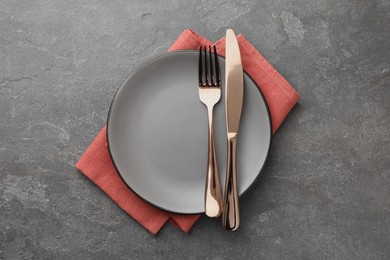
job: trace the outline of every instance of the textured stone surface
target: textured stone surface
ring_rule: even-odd
[[[0,7],[0,259],[160,259],[164,258],[221,259],[390,259],[390,4],[389,0],[271,1],[175,1],[24,1],[2,0]],[[229,26],[244,34],[299,92],[303,97],[274,138],[270,158],[263,175],[241,202],[242,226],[235,234],[221,229],[220,221],[202,217],[187,236],[168,224],[155,238],[124,213],[95,186],[75,170],[74,164],[104,124],[113,94],[132,69],[150,57],[166,50],[183,29],[190,28],[213,40],[220,38]]]

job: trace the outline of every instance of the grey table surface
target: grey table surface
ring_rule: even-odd
[[[215,259],[390,259],[390,0],[257,1],[251,0],[237,2],[196,0],[192,1],[24,1],[2,0],[0,7],[0,259],[162,259],[166,258]],[[188,235],[167,224],[155,238],[124,212],[99,189],[75,169],[74,165],[105,123],[109,106],[115,92],[130,71],[154,55],[165,51],[184,28],[190,28],[215,41],[223,36],[227,27],[245,36],[294,87],[301,95],[301,99],[274,137],[269,160],[262,176],[247,195],[241,200],[242,224],[238,232],[231,233],[222,229],[220,221],[201,217]]]

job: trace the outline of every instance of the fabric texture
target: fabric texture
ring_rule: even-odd
[[[104,127],[76,164],[76,168],[87,177],[108,195],[114,202],[152,234],[155,234],[168,222],[187,233],[198,219],[201,215],[183,215],[167,212],[156,208],[145,202],[131,191],[122,180],[117,173],[111,160],[106,141],[106,127]],[[250,75],[260,88],[267,102],[271,114],[272,128],[273,134],[277,130],[289,112],[299,100],[299,95],[292,87],[264,58],[240,33],[237,38],[240,49],[244,70]],[[200,45],[214,45],[211,41],[188,29],[186,29],[171,46],[168,51],[185,50],[193,49],[198,50]],[[225,39],[223,38],[215,42],[219,55],[225,56]]]

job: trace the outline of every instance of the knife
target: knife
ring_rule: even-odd
[[[243,101],[244,89],[243,70],[240,52],[237,40],[233,30],[228,29],[226,33],[226,55],[225,78],[225,103],[226,113],[227,135],[228,150],[227,159],[227,166],[225,186],[223,206],[222,223],[225,228],[234,231],[239,227],[240,220],[239,209],[237,183],[237,138]]]

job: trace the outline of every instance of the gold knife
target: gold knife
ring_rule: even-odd
[[[227,168],[225,186],[224,199],[223,204],[222,223],[225,228],[234,231],[239,227],[240,221],[237,182],[237,138],[243,101],[244,91],[244,87],[243,70],[240,52],[236,36],[232,30],[228,29],[226,33],[226,55],[225,78],[225,100],[227,132],[228,151],[227,158]]]

